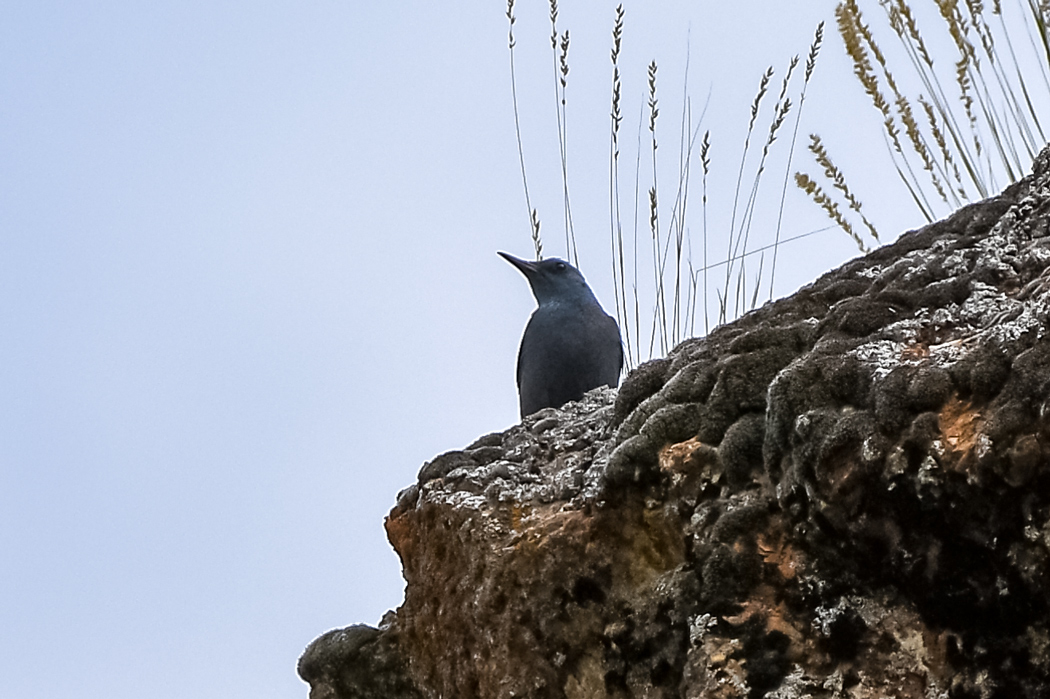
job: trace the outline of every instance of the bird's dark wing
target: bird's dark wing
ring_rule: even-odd
[[[519,348],[516,365],[516,384],[520,393],[522,382],[522,371],[523,361],[522,354],[523,356],[522,347]]]
[[[531,315],[523,335],[517,359],[517,379],[521,412],[525,416],[545,407],[555,406],[560,407],[556,393],[565,382],[564,373],[572,367],[565,364],[567,359],[571,364],[571,356],[566,356],[565,331],[572,328],[558,311],[547,308],[540,308]]]
[[[585,392],[603,385],[617,387],[623,364],[623,348],[617,323],[595,303],[581,307],[567,304],[542,306],[531,316],[522,339],[517,362],[517,378],[521,411],[523,417],[545,407],[560,407],[568,401],[580,399]]]
[[[604,314],[604,329],[605,339],[603,343],[605,347],[612,348],[606,351],[603,375],[600,380],[601,384],[617,387],[623,369],[624,361],[624,349],[618,325],[615,320],[610,316]]]

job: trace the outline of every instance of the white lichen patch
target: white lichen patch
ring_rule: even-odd
[[[855,357],[871,370],[874,381],[882,379],[901,363],[902,358],[908,345],[903,342],[890,340],[878,340],[853,349],[849,354]]]

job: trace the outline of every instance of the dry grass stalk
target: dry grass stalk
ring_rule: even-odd
[[[936,0],[939,11],[959,52],[959,58],[956,64],[956,81],[960,89],[961,100],[972,131],[974,145],[978,159],[982,154],[982,144],[978,133],[977,120],[973,107],[972,82],[970,76],[970,65],[977,59],[972,45],[967,39],[965,21],[958,9],[958,0]]]
[[[927,171],[935,190],[943,202],[949,203],[948,196],[941,181],[936,172],[934,160],[916,121],[910,102],[894,88],[895,99],[901,119],[905,126],[905,130],[915,152],[921,159],[923,169]]]
[[[934,0],[937,13],[950,39],[952,48],[950,81],[956,83],[950,100],[935,68],[935,59],[906,0],[879,0],[890,26],[899,39],[925,92],[912,100],[899,89],[869,27],[862,21],[857,0],[843,0],[836,9],[840,32],[854,65],[854,72],[882,116],[891,146],[891,160],[927,220],[933,211],[922,191],[931,185],[942,202],[954,208],[971,199],[971,191],[984,198],[1000,187],[999,179],[1014,180],[1025,171],[1046,140],[1033,98],[1034,70],[1023,65],[1011,36],[1010,24],[1003,17],[1004,8],[998,0]],[[1050,93],[1050,35],[1046,24],[1050,2],[1043,0],[1018,1],[1018,7],[1031,47],[1042,83],[1042,97]],[[923,186],[909,163],[915,156],[928,178]],[[903,152],[899,131],[906,132],[909,152]],[[916,102],[922,107],[924,119],[914,114],[911,105]],[[883,85],[893,98],[884,98]],[[878,63],[881,80],[873,66]],[[892,102],[895,115],[888,109]]]
[[[655,60],[650,63],[648,70],[648,78],[649,92],[648,105],[650,109],[649,126],[650,133],[653,133],[655,139],[655,125],[659,112],[657,106],[658,102],[656,97],[657,72],[658,68]]]
[[[813,154],[818,164],[823,168],[825,177],[831,181],[835,187],[841,192],[850,208],[860,216],[865,226],[876,241],[880,240],[877,230],[864,215],[861,209],[861,203],[850,190],[843,175],[836,165],[832,162],[819,136],[811,133],[809,149]]]
[[[654,276],[656,291],[654,310],[654,319],[650,341],[649,351],[652,355],[657,335],[657,319],[661,317],[666,328],[666,311],[663,307],[663,281],[659,272],[659,266],[657,262],[660,256],[659,247],[658,198],[655,184],[649,191],[650,214],[649,218],[650,230],[654,244]],[[666,332],[659,332],[661,354],[666,354]]]
[[[966,41],[962,41],[959,60],[956,64],[954,78],[959,87],[959,102],[964,105],[965,122],[958,120],[950,106],[953,102],[946,96],[928,52],[920,63],[912,53],[913,67],[923,83],[951,142],[954,147],[971,183],[981,197],[987,196],[993,188],[980,162],[983,146],[979,133],[974,132],[971,87],[973,82],[969,69],[977,60],[966,56],[973,55]],[[912,28],[907,38],[897,31],[906,48],[910,45],[913,35],[921,38],[912,20]],[[949,33],[954,33],[953,44],[958,46],[958,28],[949,28]],[[903,0],[895,0],[902,8],[908,8]],[[949,179],[949,174],[942,170],[943,179]],[[960,77],[960,65],[964,70]],[[966,124],[965,130],[960,124]]]
[[[687,233],[686,223],[692,158],[706,106],[694,129],[688,87],[690,61],[687,50],[683,83],[682,113],[680,129],[678,186],[671,214],[671,221],[666,233],[659,263],[659,276],[665,280],[673,240],[674,255],[673,264],[673,290],[671,294],[670,346],[677,344],[685,335],[689,310],[692,300],[687,285],[683,288],[683,274],[688,275],[691,268],[691,240]],[[665,309],[668,303],[666,297],[662,303]],[[685,297],[683,306],[683,292]]]
[[[771,65],[764,73],[760,81],[759,89],[751,105],[749,122],[741,158],[735,190],[728,240],[726,277],[723,292],[719,295],[720,307],[719,323],[724,323],[728,320],[727,302],[734,264],[737,257],[741,235],[736,233],[736,228],[740,197],[740,190],[751,138],[761,103],[768,90],[769,83],[774,73]]]
[[[536,255],[536,260],[538,261],[543,259],[542,250],[543,249],[541,236],[540,235],[540,222],[537,210],[533,209],[530,216],[531,235],[534,246],[534,250]]]
[[[1045,64],[1050,64],[1050,27],[1048,27],[1047,17],[1050,16],[1050,3],[1046,0],[1028,0],[1028,5],[1031,17],[1036,26],[1036,33],[1039,37],[1043,52],[1046,57]]]
[[[993,12],[998,18],[998,22],[1010,56],[1014,74],[1024,100],[1023,109],[1014,91],[1010,89],[1010,80],[1006,75],[1006,69],[1000,68],[1001,61],[996,63],[997,76],[1001,90],[1010,98],[1017,123],[1021,126],[1026,149],[1030,158],[1034,159],[1035,154],[1046,140],[1037,112],[1032,103],[1031,95],[1028,89],[1026,77],[1022,72],[1009,30],[997,2]],[[1040,76],[1043,80],[1043,85],[1050,93],[1050,83],[1047,79],[1045,67],[1040,63]]]
[[[694,268],[686,220],[693,149],[697,144],[703,115],[694,125],[688,91],[688,56],[683,100],[678,192],[671,209],[667,231],[661,229],[660,197],[657,124],[660,111],[657,95],[657,62],[648,64],[648,118],[640,108],[635,193],[635,216],[633,252],[623,239],[623,222],[619,199],[623,84],[620,64],[624,25],[623,4],[617,6],[612,35],[612,71],[609,146],[610,236],[617,315],[626,340],[625,353],[629,366],[645,357],[639,341],[642,336],[640,325],[638,271],[638,241],[641,191],[642,125],[648,123],[653,179],[648,189],[649,223],[652,248],[654,296],[649,354],[664,353],[687,331],[695,331],[699,280],[704,279],[704,328],[711,329],[707,305],[708,271],[714,267],[708,260],[707,228],[708,178],[711,173],[711,133],[706,130],[699,142],[699,154],[702,167],[703,245],[704,264],[700,271]],[[744,305],[756,305],[765,264],[764,253],[780,244],[779,232],[775,243],[750,250],[750,228],[767,159],[794,109],[799,113],[805,98],[805,84],[797,104],[789,86],[800,60],[794,57],[783,79],[746,202],[741,200],[742,179],[759,113],[773,74],[772,67],[764,73],[751,109],[733,204],[729,254],[723,263],[727,266],[726,294],[717,289],[722,320],[726,320],[729,270],[738,270],[737,311]],[[567,171],[567,100],[569,32],[558,30],[558,0],[549,0],[551,29],[550,37],[554,70],[568,248],[574,252]],[[543,254],[539,215],[529,199],[518,117],[514,65],[514,0],[508,0],[509,40],[516,131],[532,239],[538,260]],[[821,24],[806,64],[806,85],[812,75],[824,28]],[[756,279],[745,277],[745,259],[754,253],[760,256]],[[628,259],[633,256],[633,290],[626,289]],[[745,281],[753,281],[752,293],[748,294]],[[791,148],[799,127],[797,118]],[[630,307],[634,306],[632,323]]]
[[[912,147],[923,158],[924,169],[929,160],[929,154],[922,141],[908,100],[902,95],[870,28],[864,22],[856,0],[846,0],[835,9],[840,35],[854,64],[854,72],[883,118],[884,127],[893,149],[890,155],[898,172],[908,171],[907,177],[901,177],[926,220],[933,221],[932,209],[913,171],[901,143],[899,128],[889,102],[883,95],[880,82],[868,57],[869,51],[879,65],[887,86],[894,96],[894,102]]]
[[[934,68],[934,62],[927,48],[910,8],[904,0],[879,0],[887,12],[890,25],[900,40],[911,61],[913,69],[922,82],[954,145],[959,151],[961,159],[973,183],[979,191],[983,191],[983,181],[979,174],[975,156],[970,155],[967,141],[952,112],[948,107],[949,102]],[[945,180],[949,179],[949,175],[942,168],[941,175]]]
[[[930,129],[941,156],[943,166],[941,170],[949,172],[955,183],[955,188],[951,190],[953,200],[952,205],[957,208],[967,196],[962,183],[961,173],[949,148],[947,141],[938,121],[934,107],[921,95],[917,98],[925,112]]]
[[[667,352],[667,315],[664,300],[664,287],[659,262],[661,258],[659,227],[657,160],[658,143],[655,129],[659,113],[657,94],[657,63],[654,59],[648,66],[648,98],[649,116],[648,123],[650,134],[653,179],[653,183],[649,191],[650,215],[649,223],[652,242],[653,268],[655,293],[652,329],[649,348],[649,355],[653,352],[657,336],[659,334],[661,354]]]
[[[1013,181],[1022,176],[1020,149],[1026,150],[1029,161],[1034,158],[1035,152],[1028,136],[1028,124],[1014,92],[1009,86],[1001,67],[1002,62],[999,56],[995,41],[983,16],[983,5],[968,3],[971,16],[970,25],[978,36],[986,59],[985,65],[990,69],[995,82],[985,79],[980,70],[980,63],[975,61],[974,66],[980,106],[1001,164],[1005,168],[1008,181]],[[996,169],[989,167],[989,179],[994,181]]]
[[[791,101],[787,94],[791,78],[800,58],[796,55],[790,60],[773,112],[774,113],[756,170],[748,200],[745,205],[740,232],[737,236],[737,245],[734,249],[733,257],[741,260],[740,270],[737,277],[736,310],[738,314],[744,309],[740,302],[746,298],[746,278],[744,261],[746,257],[752,222],[761,180],[770,148],[775,141],[779,130],[786,119],[792,105]],[[757,290],[756,288],[751,308],[757,300]]]
[[[798,110],[796,110],[795,122],[781,189],[781,195],[774,238],[769,286],[769,300],[772,300],[777,258],[781,234],[786,195],[802,112],[804,106],[807,89],[815,69],[818,56],[823,43],[824,27],[824,22],[820,22],[816,28],[813,41],[810,46],[805,68],[803,84],[800,94]]]
[[[551,34],[550,38],[553,57],[559,148],[563,187],[563,210],[566,257],[578,267],[579,262],[572,217],[568,181],[567,148],[567,100],[566,95],[569,66],[568,62],[569,36],[568,29],[560,36],[557,28],[558,10],[557,0],[550,0],[550,12]]]
[[[613,282],[617,316],[624,333],[624,341],[626,365],[628,369],[635,367],[635,361],[630,322],[627,317],[627,300],[624,250],[619,185],[619,132],[623,118],[621,110],[621,77],[619,67],[619,57],[621,49],[624,24],[624,10],[622,3],[617,6],[612,34],[613,44],[610,55],[613,68],[610,125],[610,232],[614,270]]]
[[[564,30],[560,44],[559,65],[561,72],[561,83],[563,90],[567,85],[567,77],[569,72],[568,55],[568,51],[570,44],[570,37],[569,30]],[[564,92],[563,94],[563,104],[564,102]]]
[[[790,98],[787,95],[787,91],[793,72],[797,66],[800,58],[796,55],[791,60],[784,79],[782,82],[781,89],[775,109],[775,115],[769,130],[767,140],[763,147],[763,159],[767,156],[771,146],[776,139],[777,133],[783,124],[792,105]]]
[[[508,0],[506,15],[509,23],[508,40],[513,111],[520,166],[526,203],[530,224],[530,234],[532,238],[537,261],[542,259],[542,241],[540,235],[540,223],[537,210],[532,207],[528,187],[521,135],[518,105],[517,101],[514,50],[516,46],[514,35],[514,26],[516,19],[513,11],[515,0]]]
[[[708,200],[707,189],[707,183],[710,170],[710,131],[705,131],[700,150],[700,158],[703,172],[702,181],[702,224],[703,246],[704,266],[703,270],[704,276],[704,308],[705,334],[710,332],[707,291],[709,287],[707,275],[708,265],[708,249],[707,204]],[[692,317],[695,321],[696,275],[691,272],[694,302]]]
[[[862,35],[857,26],[860,22],[860,14],[855,2],[845,2],[836,7],[836,17],[839,29],[839,33],[843,40],[848,54],[852,61],[855,75],[861,83],[876,109],[883,115],[885,128],[896,150],[902,152],[899,139],[899,133],[889,104],[883,96],[866,50],[860,39]]]
[[[812,198],[827,214],[841,228],[853,238],[861,252],[866,253],[870,251],[848,221],[843,216],[836,203],[827,196],[817,183],[804,173],[798,172],[795,176],[796,184]]]
[[[890,23],[902,37],[905,30],[914,43],[918,53],[924,64],[932,68],[934,63],[919,31],[911,9],[903,0],[896,0],[896,3],[890,6]],[[894,13],[898,14],[901,21],[900,29],[898,29],[895,22]]]

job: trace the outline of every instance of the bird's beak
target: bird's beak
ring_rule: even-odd
[[[514,266],[528,278],[530,278],[536,272],[536,263],[517,258],[509,254],[502,252],[497,252],[497,254]]]

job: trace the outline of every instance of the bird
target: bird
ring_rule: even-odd
[[[521,418],[548,407],[559,408],[568,402],[581,399],[587,391],[602,386],[617,387],[623,364],[623,348],[618,323],[605,312],[578,269],[564,260],[553,258],[537,261],[527,261],[503,252],[497,252],[526,277],[538,305],[527,323],[518,353],[516,374]]]

